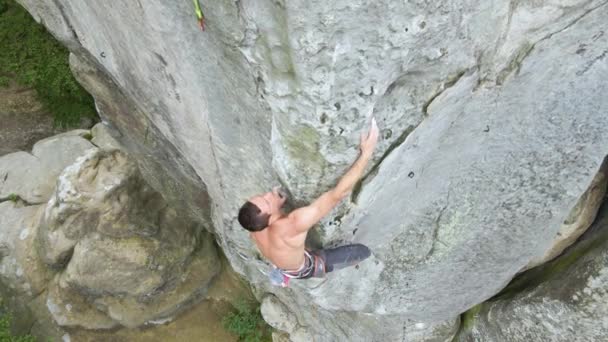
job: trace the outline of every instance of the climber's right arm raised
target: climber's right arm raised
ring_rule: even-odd
[[[296,233],[301,233],[307,231],[312,227],[331,211],[340,201],[348,195],[354,186],[362,176],[368,163],[371,158],[377,142],[379,131],[375,119],[372,118],[371,126],[369,132],[361,135],[360,154],[358,158],[345,175],[341,178],[336,186],[332,189],[324,193],[312,203],[308,206],[297,209],[290,213],[288,217]]]

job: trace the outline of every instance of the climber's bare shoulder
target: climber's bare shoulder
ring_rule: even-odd
[[[302,262],[304,255],[304,249],[307,232],[296,232],[290,225],[290,221],[286,216],[272,223],[268,228],[258,232],[250,234],[251,238],[253,239],[261,253],[276,266],[287,269],[294,268],[299,268]]]
[[[260,249],[271,251],[278,250],[282,252],[289,250],[296,250],[301,249],[303,250],[306,237],[306,232],[299,232],[294,230],[288,217],[283,217],[272,223],[267,229],[251,234]]]
[[[296,229],[296,225],[293,216],[289,215],[281,218],[272,223],[269,227],[269,232],[271,237],[281,242],[286,244],[295,248],[303,247],[307,234],[307,230],[300,230]]]

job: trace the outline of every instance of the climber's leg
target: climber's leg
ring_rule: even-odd
[[[372,254],[369,248],[361,244],[353,244],[329,249],[324,249],[312,252],[311,253],[314,257],[314,270],[310,276],[311,277],[323,277],[325,273],[344,268],[349,266],[353,266],[366,259]]]

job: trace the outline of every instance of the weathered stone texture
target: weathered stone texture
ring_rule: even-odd
[[[102,117],[138,162],[149,183],[179,209],[210,225],[232,265],[263,293],[271,291],[296,318],[302,330],[292,336],[309,336],[318,341],[407,339],[411,327],[443,327],[440,339],[450,340],[460,313],[496,294],[515,274],[548,249],[572,209],[590,185],[608,151],[608,68],[607,1],[582,0],[533,2],[409,1],[200,1],[207,19],[207,31],[198,30],[191,2],[107,2],[57,1],[44,5],[54,10],[41,11],[42,6],[24,0],[25,5],[69,44],[73,71],[95,98]],[[316,234],[320,243],[360,242],[369,246],[375,254],[357,270],[332,274],[323,282],[293,282],[290,290],[271,288],[263,273],[270,270],[234,217],[245,198],[282,183],[292,195],[290,206],[303,205],[330,187],[356,156],[359,133],[374,113],[384,136],[374,157],[375,166],[351,198],[322,222]]]
[[[588,229],[595,219],[597,212],[605,197],[608,184],[608,158],[602,165],[599,171],[587,189],[580,198],[562,225],[549,248],[540,256],[532,260],[525,268],[531,268],[542,264],[553,259],[561,253],[569,246],[571,245]]]
[[[82,130],[77,130],[44,139],[39,141],[34,145],[31,153],[21,151],[5,155],[0,160],[0,200],[6,199],[14,195],[31,204],[38,204],[45,203],[50,197],[58,176],[63,169],[74,162],[78,156],[82,155],[87,150],[95,147],[90,142],[78,135],[88,131]]]
[[[55,192],[45,208],[40,224],[38,251],[43,261],[57,269],[64,269],[55,279],[54,291],[49,294],[49,308],[59,325],[77,325],[92,329],[110,328],[118,325],[137,327],[151,320],[170,317],[179,311],[188,303],[201,297],[219,269],[215,248],[210,238],[201,232],[202,227],[178,215],[164,200],[161,195],[153,190],[144,182],[134,161],[121,151],[93,149],[82,156],[60,174]],[[100,315],[107,315],[103,320],[93,319]],[[81,299],[69,305],[72,297]]]
[[[97,148],[81,136],[92,136],[89,131],[77,130],[46,139],[35,144],[32,154],[19,152],[0,157],[0,171],[4,174],[0,202],[0,281],[29,302],[39,297],[55,322],[60,326],[105,329],[121,326],[136,327],[157,319],[170,319],[202,298],[221,267],[213,240],[200,224],[179,213],[143,180],[134,159],[119,150]],[[102,145],[114,145],[108,138],[98,137]]]
[[[604,205],[602,210],[590,233],[584,236],[585,239],[552,262],[522,276],[512,284],[513,289],[508,288],[505,294],[482,305],[471,317],[467,328],[459,336],[458,341],[581,341],[604,341],[608,335],[608,308],[606,304],[608,293],[608,206]]]

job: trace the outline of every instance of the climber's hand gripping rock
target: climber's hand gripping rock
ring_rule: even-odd
[[[365,133],[361,133],[361,137],[360,148],[361,154],[367,157],[371,157],[376,145],[378,139],[379,131],[375,118],[372,117],[370,130],[368,131],[367,136]]]

